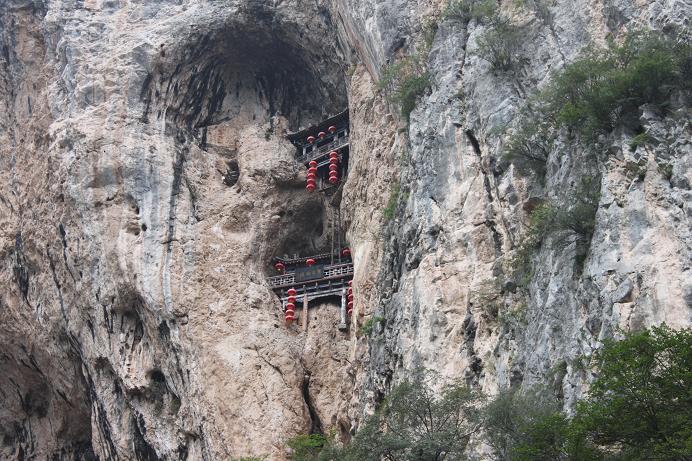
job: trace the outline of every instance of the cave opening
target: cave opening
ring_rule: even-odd
[[[347,105],[347,97],[344,61],[336,43],[311,34],[302,34],[298,25],[279,25],[275,19],[263,21],[269,13],[262,11],[248,23],[239,18],[233,23],[190,37],[188,42],[178,44],[161,58],[157,76],[148,76],[144,81],[140,98],[146,105],[143,119],[148,120],[154,110],[176,129],[186,131],[206,143],[207,128],[229,121],[240,124],[254,124],[269,123],[272,128],[275,115],[287,119],[289,131],[295,131],[342,111]]]

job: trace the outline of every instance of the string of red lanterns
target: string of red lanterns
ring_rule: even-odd
[[[290,288],[287,292],[288,296],[287,302],[285,310],[285,320],[289,323],[295,319],[295,315],[296,291],[294,288]]]

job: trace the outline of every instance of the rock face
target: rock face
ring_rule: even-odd
[[[689,327],[692,301],[690,270],[690,132],[688,107],[679,102],[668,117],[642,107],[640,123],[659,144],[630,150],[631,132],[618,128],[601,146],[610,155],[593,155],[564,140],[550,152],[545,183],[521,175],[500,158],[505,137],[498,134],[533,92],[588,45],[638,26],[685,31],[691,9],[684,2],[558,1],[543,8],[520,8],[506,1],[500,7],[522,25],[525,33],[515,52],[518,66],[512,73],[495,72],[477,52],[477,39],[487,26],[481,21],[440,20],[427,62],[433,85],[405,123],[375,85],[386,63],[417,48],[424,17],[440,13],[443,3],[406,1],[269,2],[161,0],[155,2],[8,0],[0,7],[0,95],[6,108],[0,119],[0,459],[224,459],[251,456],[286,459],[285,439],[299,433],[332,430],[346,440],[374,403],[413,368],[437,369],[446,380],[460,378],[491,393],[504,386],[549,383],[569,406],[582,394],[591,378],[581,360],[617,331],[662,323]],[[326,198],[304,192],[304,170],[293,161],[294,149],[283,136],[349,107],[351,116],[351,163],[340,212],[354,256],[356,308],[349,333],[338,332],[338,307],[328,303],[310,308],[308,332],[283,323],[278,300],[265,282],[272,255],[316,251],[326,246],[334,213]],[[584,177],[594,178],[600,194],[594,237],[583,256],[575,244],[544,244],[533,258],[531,281],[519,289],[506,268],[526,227],[528,211],[543,199],[566,206]],[[358,326],[372,317],[380,318],[370,336],[359,333]]]

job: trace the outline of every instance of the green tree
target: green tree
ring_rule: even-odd
[[[565,448],[569,431],[569,421],[562,413],[560,404],[547,389],[537,388],[524,393],[513,390],[502,391],[484,408],[484,425],[488,443],[495,451],[497,459],[502,461],[533,460],[560,460],[565,454]]]
[[[501,394],[486,407],[484,424],[489,444],[495,449],[496,459],[506,461],[560,461],[641,461],[648,460],[675,461],[692,460],[692,390],[692,329],[673,330],[664,325],[640,332],[627,333],[621,341],[608,340],[596,357],[600,373],[593,383],[586,399],[577,404],[575,417],[570,420],[561,412],[557,402],[544,396],[548,393],[535,391],[523,394],[509,392]]]
[[[692,59],[692,47],[648,33],[639,32],[629,34],[621,45],[611,42],[606,49],[591,48],[583,58],[565,67],[541,97],[546,104],[545,115],[561,126],[572,128],[588,138],[611,131],[620,121],[633,120],[638,123],[639,106],[648,103],[664,108],[668,104],[670,96],[675,90],[689,91],[692,87],[689,76],[690,63]]]
[[[423,373],[396,386],[375,414],[366,420],[350,444],[343,448],[327,450],[320,459],[327,460],[350,461],[436,461],[465,459],[464,452],[469,441],[470,436],[478,430],[480,418],[478,407],[480,395],[462,384],[458,383],[445,387],[439,395],[433,391],[434,374]]]
[[[292,450],[291,460],[296,461],[315,461],[319,459],[319,456],[323,448],[327,443],[327,438],[321,434],[303,434],[294,437],[288,440],[287,444]]]
[[[608,447],[613,459],[640,460],[691,460],[692,454],[692,329],[673,330],[664,325],[650,330],[626,334],[622,341],[608,340],[597,356],[600,366],[600,374],[593,384],[586,399],[578,404],[574,425],[578,431],[600,446]]]

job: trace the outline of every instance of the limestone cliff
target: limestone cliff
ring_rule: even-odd
[[[0,5],[0,93],[4,108],[0,118],[0,459],[226,459],[252,455],[285,460],[285,440],[298,433],[333,429],[346,440],[375,402],[413,368],[437,369],[445,379],[462,378],[490,393],[503,386],[549,381],[568,407],[583,392],[590,377],[579,361],[617,331],[665,322],[674,326],[689,325],[692,294],[690,271],[690,132],[688,108],[679,105],[675,116],[663,117],[643,108],[640,123],[661,142],[655,148],[630,151],[631,132],[620,128],[603,141],[610,160],[585,162],[581,146],[559,143],[549,155],[544,183],[521,175],[501,157],[504,131],[530,96],[585,47],[635,27],[687,31],[691,8],[685,1],[558,0],[539,10],[502,1],[499,7],[523,26],[513,57],[522,64],[511,73],[496,72],[477,52],[477,40],[487,27],[481,20],[440,19],[426,59],[432,88],[419,99],[407,124],[376,84],[386,64],[421,47],[425,18],[440,17],[443,2],[336,0],[267,2],[231,0],[7,0]],[[354,255],[356,306],[349,332],[337,331],[338,310],[328,302],[311,308],[308,332],[284,324],[279,301],[266,283],[271,256],[283,253],[308,253],[325,247],[334,217],[326,198],[304,191],[305,174],[284,134],[313,124],[347,107],[351,114],[351,161],[341,203],[341,219]],[[587,253],[577,258],[575,245],[544,245],[534,257],[535,270],[525,287],[518,287],[506,270],[537,199],[564,203],[583,176],[598,178],[600,194],[594,234]],[[368,318],[379,319],[370,337],[357,331]],[[634,177],[626,166],[635,161],[646,174]]]

